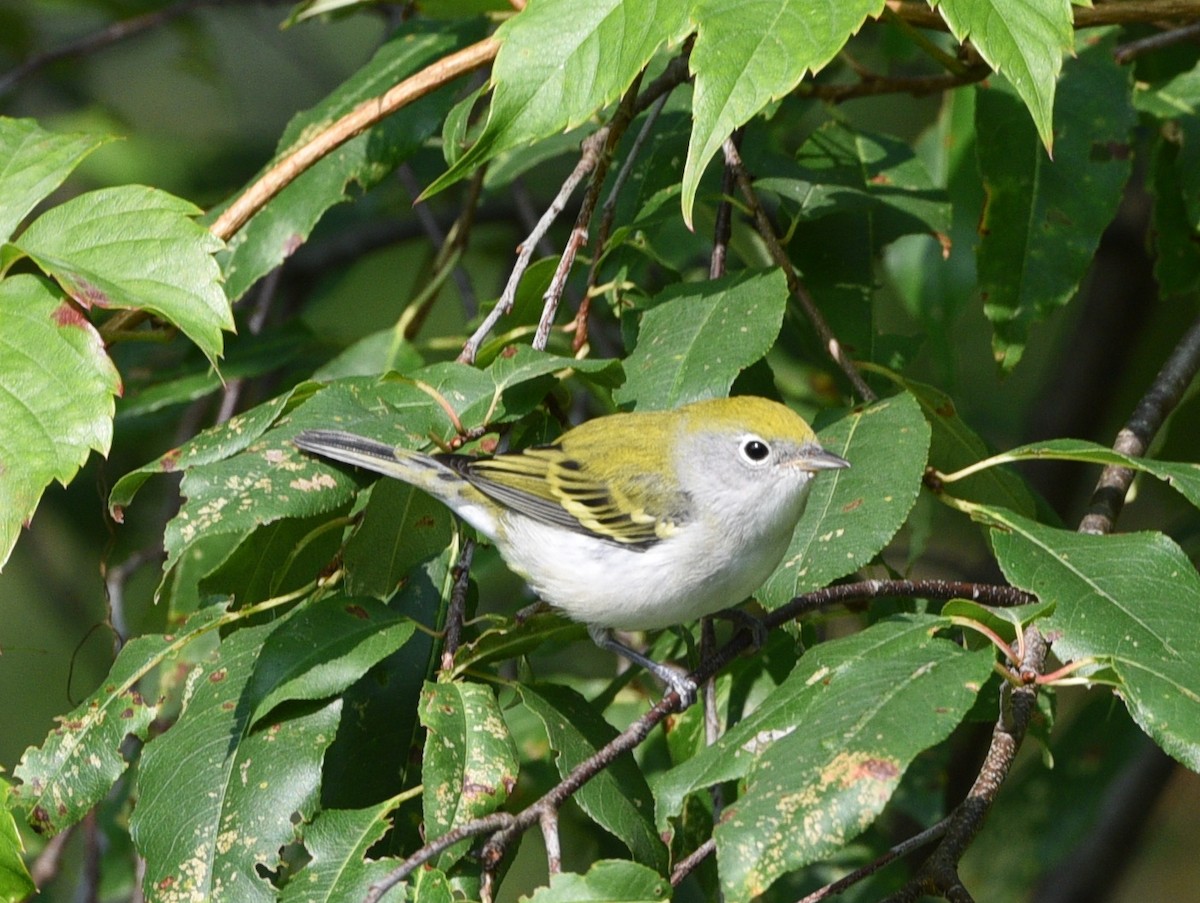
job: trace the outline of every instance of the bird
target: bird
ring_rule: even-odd
[[[493,543],[510,569],[525,580],[539,598],[587,627],[593,642],[648,669],[678,694],[683,709],[696,700],[694,681],[613,638],[612,630],[655,630],[689,622],[740,604],[764,583],[785,555],[818,472],[849,467],[849,461],[823,448],[805,420],[782,403],[753,395],[699,400],[670,410],[619,412],[591,419],[566,431],[554,443],[488,456],[414,451],[341,430],[305,429],[292,440],[304,452],[399,479],[433,496]]]

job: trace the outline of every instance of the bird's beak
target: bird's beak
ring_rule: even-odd
[[[797,468],[814,472],[824,470],[832,470],[848,468],[851,466],[849,461],[814,444],[803,448],[800,455],[792,462]]]

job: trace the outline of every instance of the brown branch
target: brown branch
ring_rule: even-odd
[[[274,165],[230,205],[211,226],[211,231],[223,240],[228,240],[256,213],[297,177],[334,150],[391,114],[461,76],[490,63],[499,51],[499,42],[490,37],[443,58],[406,79],[380,96],[363,102]]]
[[[1158,21],[1185,21],[1200,20],[1200,4],[1192,0],[1124,0],[1117,3],[1105,3],[1090,7],[1073,6],[1074,27],[1078,29],[1117,24],[1142,23]],[[888,0],[886,6],[902,19],[917,27],[947,31],[948,27],[940,15],[925,3],[912,0]]]
[[[1184,335],[1155,378],[1150,388],[1136,406],[1127,423],[1118,433],[1113,450],[1131,457],[1143,456],[1168,415],[1178,406],[1185,392],[1200,370],[1200,317]],[[1133,469],[1111,465],[1104,468],[1091,498],[1087,513],[1080,524],[1079,532],[1099,535],[1111,532],[1134,476]]]
[[[446,619],[446,624],[441,661],[441,671],[450,671],[453,667],[454,659],[460,645],[469,589],[469,578],[475,547],[475,540],[466,538],[460,554],[452,572],[453,581]]]
[[[986,758],[966,799],[955,808],[946,825],[944,838],[911,881],[893,895],[885,898],[885,903],[910,903],[927,894],[940,895],[951,901],[967,901],[971,899],[958,874],[958,862],[982,826],[985,818],[1011,768],[1037,707],[1038,684],[1030,677],[1042,673],[1050,646],[1038,629],[1032,625],[1025,629],[1023,637],[1024,653],[1014,676],[1024,681],[1019,687],[1005,682],[1001,694],[1001,713],[993,730],[992,740]]]
[[[679,708],[679,696],[672,690],[617,736],[575,767],[557,784],[518,814],[496,813],[460,826],[417,850],[384,879],[375,884],[367,901],[376,901],[389,889],[405,879],[415,869],[462,839],[488,832],[495,832],[484,846],[482,853],[487,881],[514,841],[551,811],[557,812],[572,795],[624,753],[632,751],[645,740],[656,726]],[[1030,595],[1010,586],[935,580],[868,580],[823,589],[799,596],[762,619],[765,628],[777,627],[808,612],[847,601],[909,596],[941,600],[965,598],[987,604],[1002,606],[1027,604],[1035,600]],[[698,686],[706,681],[754,643],[749,631],[741,631],[714,654],[702,661],[690,676]]]
[[[1127,64],[1137,57],[1144,53],[1163,49],[1183,42],[1200,38],[1200,23],[1194,23],[1189,25],[1165,31],[1126,43],[1117,47],[1113,53],[1114,58],[1118,64]]]
[[[867,385],[851,360],[845,356],[842,347],[793,267],[758,196],[753,187],[751,179],[742,162],[736,146],[729,139],[723,145],[726,164],[733,173],[740,190],[750,208],[756,229],[766,245],[772,259],[783,271],[790,291],[816,332],[825,350],[847,377],[855,390],[864,401],[873,401],[877,396]]]
[[[832,103],[839,103],[857,98],[895,93],[905,93],[918,97],[939,93],[982,81],[992,74],[992,69],[985,64],[976,64],[959,73],[943,73],[921,76],[887,76],[866,72],[860,73],[860,81],[847,84],[831,84],[801,83],[798,93]]]
[[[839,894],[880,870],[890,863],[927,844],[944,836],[950,819],[943,819],[925,830],[897,844],[872,862],[859,868],[804,897],[797,903],[816,903]]]

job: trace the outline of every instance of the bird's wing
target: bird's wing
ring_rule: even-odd
[[[579,462],[565,453],[560,446],[546,446],[487,458],[475,459],[454,455],[440,455],[436,458],[459,473],[481,492],[500,504],[537,520],[596,537],[630,548],[644,550],[669,535],[684,519],[683,499],[654,492],[652,487],[644,487],[631,498],[628,489],[611,480],[605,481],[591,477]]]

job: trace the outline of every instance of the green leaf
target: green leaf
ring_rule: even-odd
[[[693,103],[694,125],[682,182],[682,206],[684,219],[691,225],[695,195],[705,167],[735,129],[749,121],[769,103],[791,92],[808,72],[815,72],[827,65],[868,17],[879,16],[884,6],[883,0],[844,0],[835,4],[810,0],[698,0],[693,14],[698,31],[689,64],[695,79]]]
[[[258,279],[275,268],[305,241],[322,215],[332,206],[352,199],[351,185],[365,191],[375,186],[424,145],[424,140],[436,130],[455,99],[451,89],[437,91],[396,112],[309,167],[253,217],[229,242],[230,255],[223,266],[230,300],[239,299]],[[379,49],[371,60],[316,106],[294,116],[284,131],[271,166],[364,101],[380,96],[394,85],[480,35],[479,21],[455,29],[415,20]]]
[[[1154,247],[1154,275],[1164,296],[1182,295],[1194,292],[1200,284],[1200,229],[1189,214],[1188,199],[1185,195],[1185,157],[1181,144],[1186,141],[1194,145],[1200,144],[1200,129],[1196,129],[1192,120],[1187,120],[1188,126],[1176,132],[1164,129],[1156,142],[1151,160],[1150,190],[1154,197],[1152,239]],[[1193,193],[1200,196],[1200,187]]]
[[[1084,440],[1070,439],[1056,439],[1032,443],[1009,450],[993,459],[994,463],[1007,462],[1045,460],[1069,460],[1123,467],[1153,475],[1171,485],[1195,507],[1200,508],[1200,463],[1159,461],[1155,459],[1130,457],[1104,446]]]
[[[1102,234],[1114,216],[1131,169],[1130,132],[1136,120],[1129,100],[1131,71],[1114,63],[1111,35],[1087,47],[1065,67],[1055,108],[1058,162],[1049,161],[1014,96],[999,84],[979,91],[976,112],[978,160],[988,198],[980,228],[981,239],[977,251],[980,289],[985,313],[994,326],[993,350],[1003,369],[1012,370],[1023,353],[1031,325],[1067,303],[1083,278]]]
[[[202,211],[189,202],[158,190],[140,186],[123,186],[86,193],[49,209],[34,221],[13,244],[32,259],[84,307],[144,309],[168,321],[185,333],[215,365],[223,350],[222,330],[234,331],[231,309],[220,285],[220,272],[213,255],[223,247],[222,242],[192,219]]]
[[[930,442],[930,430],[915,399],[906,392],[854,411],[818,434],[823,446],[851,461],[851,468],[820,475],[814,482],[810,497],[783,562],[756,596],[769,609],[778,608],[798,594],[822,587],[868,563],[888,542],[905,521],[920,489]]]
[[[1045,622],[1045,631],[1054,637],[1054,652],[1065,661],[1089,659],[1118,680],[1119,693],[1137,724],[1167,752],[1192,770],[1200,769],[1200,636],[1191,627],[1200,604],[1200,576],[1179,546],[1161,533],[1143,533],[1100,536],[1081,534],[1050,528],[1001,509],[978,509],[972,514],[995,528],[991,535],[998,562],[1011,583],[1055,605],[1054,613]]]
[[[290,618],[286,630],[275,631],[263,645],[245,694],[252,711],[251,721],[256,722],[285,700],[319,700],[337,695],[363,676],[371,667],[406,644],[416,630],[413,622],[374,599],[333,596],[311,603]]]
[[[140,487],[153,475],[184,471],[221,460],[244,449],[263,434],[281,413],[294,395],[313,388],[312,384],[302,384],[290,392],[264,403],[217,426],[209,429],[175,449],[169,451],[152,462],[126,474],[117,481],[110,494],[109,509],[115,520],[122,522],[125,507],[130,504]]]
[[[652,903],[671,899],[671,885],[662,875],[642,865],[624,860],[601,860],[593,863],[586,874],[562,873],[551,875],[549,887],[540,888],[530,896],[521,898],[529,903]]]
[[[1006,77],[1028,110],[1039,136],[1048,152],[1054,149],[1053,126],[1055,105],[1055,87],[1065,53],[1072,51],[1074,35],[1071,0],[937,0],[937,8],[957,40],[963,44],[969,39],[992,69]],[[1063,160],[1072,160],[1072,156],[1064,155]]]
[[[778,335],[789,295],[782,270],[771,269],[674,287],[660,294],[657,305],[643,315],[636,347],[625,363],[627,382],[613,394],[618,404],[634,403],[639,410],[669,409],[690,401],[725,396],[740,372],[763,357]]]
[[[933,636],[936,630],[950,626],[947,618],[909,615],[884,620],[857,634],[822,644],[808,651],[788,678],[750,715],[714,744],[654,781],[659,829],[664,831],[690,794],[716,783],[744,778],[743,790],[736,801],[728,805],[714,831],[720,875],[726,899],[740,903],[766,891],[779,876],[830,855],[864,830],[883,809],[915,755],[945,739],[968,711],[991,671],[994,655],[989,649],[969,653],[953,642]]]
[[[396,805],[396,800],[390,799],[382,803],[359,810],[325,809],[304,830],[304,846],[311,859],[286,885],[280,897],[281,903],[337,903],[365,898],[372,884],[386,877],[398,863],[384,859],[368,859],[366,854],[388,831],[391,825],[388,817]],[[383,903],[398,903],[408,898],[402,883],[379,899]]]
[[[857,130],[837,121],[825,123],[804,142],[797,154],[799,173],[795,176],[758,179],[755,185],[789,199],[798,205],[794,215],[802,221],[812,221],[840,212],[870,212],[874,246],[879,247],[906,233],[945,233],[951,226],[951,207],[945,192],[936,188],[925,166],[908,144],[888,136]]]
[[[423,808],[426,839],[433,840],[462,824],[495,811],[506,801],[515,784],[518,773],[517,751],[491,688],[481,684],[457,682],[427,683],[419,711],[421,722],[428,730],[423,760]],[[469,838],[442,853],[437,860],[437,867],[445,871],[466,853],[472,843]]]
[[[380,480],[371,488],[370,497],[360,514],[360,523],[346,544],[343,559],[346,572],[347,589],[353,593],[388,600],[413,567],[425,559],[442,551],[454,538],[454,517],[444,504],[426,493],[398,480]]]
[[[468,670],[484,665],[519,658],[538,648],[561,648],[567,644],[587,639],[586,627],[552,611],[543,611],[518,620],[504,620],[499,625],[481,631],[477,637],[461,647],[455,657],[453,677],[461,676]]]
[[[121,391],[120,377],[106,353],[100,335],[74,305],[40,279],[30,275],[16,275],[0,282],[0,423],[4,424],[0,439],[0,568],[7,561],[22,525],[30,520],[47,485],[54,479],[66,486],[93,450],[107,455],[112,438],[113,396]]]
[[[14,773],[23,783],[13,788],[12,801],[29,812],[30,821],[40,833],[55,834],[78,821],[107,794],[128,765],[120,749],[129,735],[143,740],[156,713],[156,705],[148,704],[137,689],[138,683],[172,646],[172,638],[156,635],[132,638],[121,650],[101,687],[71,712],[57,719],[59,723],[40,748],[28,748]]]
[[[9,808],[9,797],[11,788],[7,781],[0,780],[0,900],[4,903],[18,903],[34,894],[37,890],[22,857],[24,847],[17,829],[17,825]]]
[[[663,45],[681,40],[690,28],[685,0],[596,0],[582,5],[574,0],[533,0],[521,13],[504,23],[495,34],[501,45],[491,76],[495,89],[484,129],[475,144],[426,190],[426,196],[448,187],[467,173],[506,150],[523,146],[582,124],[599,109],[617,100]]]
[[[102,145],[112,140],[111,136],[84,133],[56,134],[40,128],[35,120],[0,117],[0,199],[0,244],[10,239],[18,225],[32,209],[58,187],[84,158]]]
[[[636,861],[662,872],[667,868],[667,851],[657,833],[652,818],[653,799],[645,778],[631,754],[623,754],[575,793],[574,800],[595,823],[622,841]],[[522,702],[544,725],[559,775],[565,777],[577,766],[617,736],[617,732],[583,697],[569,687],[546,684],[517,684],[515,688]]]
[[[245,692],[263,643],[274,630],[288,630],[289,618],[259,627],[239,629],[223,640],[217,655],[190,674],[183,712],[169,731],[146,745],[138,772],[138,801],[130,823],[131,835],[146,864],[144,888],[149,898],[168,888],[182,899],[220,899],[231,893],[245,903],[274,900],[277,894],[259,871],[261,866],[274,871],[279,865],[280,848],[294,839],[297,820],[311,818],[319,801],[322,757],[337,730],[342,701],[299,707],[251,732],[251,701]]]

